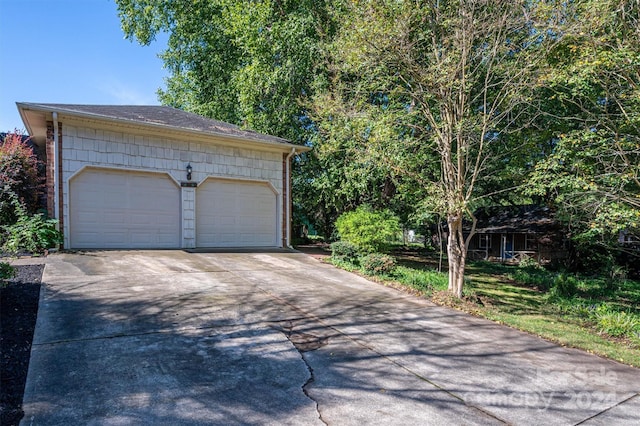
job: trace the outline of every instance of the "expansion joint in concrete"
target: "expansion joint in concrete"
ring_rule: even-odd
[[[618,403],[599,412],[575,424],[575,426],[581,425],[594,419],[608,412],[612,409],[627,403],[636,398],[640,398],[640,393],[635,393],[637,394],[632,395],[624,400],[619,402]]]

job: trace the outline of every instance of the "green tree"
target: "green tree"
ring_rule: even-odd
[[[149,44],[161,31],[169,34],[168,47],[161,56],[170,74],[166,89],[158,92],[161,103],[292,140],[297,143],[318,145],[317,130],[309,116],[308,101],[318,86],[315,82],[326,72],[324,48],[335,32],[337,17],[329,14],[330,1],[304,0],[291,1],[181,0],[164,1],[148,0],[116,0],[123,30],[127,37],[144,45]],[[343,212],[365,201],[377,204],[369,195],[371,188],[379,184],[379,173],[374,173],[376,183],[367,182],[366,170],[348,172],[348,166],[353,164],[348,157],[315,149],[294,163],[294,205],[327,236],[331,234],[335,219]]]
[[[327,77],[326,52],[341,16],[329,13],[334,2],[311,0],[284,1],[188,0],[159,1],[141,0],[117,0],[119,14],[126,37],[148,45],[160,31],[169,34],[168,48],[161,56],[170,74],[166,90],[158,92],[162,103],[286,138],[298,143],[313,144],[315,150],[302,156],[294,167],[295,205],[327,235],[331,234],[335,220],[342,213],[366,202],[378,208],[386,205],[395,193],[396,178],[390,171],[367,159],[354,154],[350,148],[361,138],[353,137],[363,123],[355,123],[350,132],[343,126],[341,135],[333,134],[332,148],[327,148],[308,110],[309,100]]]
[[[600,243],[610,250],[617,246],[618,233],[622,231],[640,235],[640,3],[636,0],[580,1],[575,11],[576,23],[565,30],[562,40],[548,53],[548,69],[545,83],[538,96],[547,100],[543,121],[552,141],[550,153],[537,165],[530,182],[529,193],[539,196],[556,205],[562,218],[567,222],[575,242]]]
[[[403,221],[442,217],[448,222],[449,290],[461,296],[468,244],[472,235],[461,231],[464,217],[474,223],[473,210],[479,205],[533,200],[557,203],[566,217],[578,218],[581,235],[638,228],[638,71],[639,67],[638,0],[516,1],[498,0],[350,1],[116,0],[126,36],[146,45],[160,32],[169,32],[169,46],[162,56],[171,74],[160,96],[163,103],[313,145],[314,151],[301,157],[295,166],[296,203],[327,232],[340,214],[366,202],[376,208],[389,207],[401,215]],[[527,192],[513,190],[526,184]]]
[[[381,1],[340,2],[334,10],[343,25],[329,49],[329,73],[323,89],[315,91],[314,110],[320,133],[336,134],[342,130],[335,123],[342,117],[352,118],[348,122],[367,120],[365,144],[355,148],[366,153],[367,159],[410,177],[423,191],[448,224],[449,291],[461,297],[468,244],[473,234],[463,234],[463,220],[466,216],[475,224],[472,211],[489,193],[488,177],[498,176],[528,141],[521,137],[524,128],[536,118],[530,95],[538,81],[537,71],[546,49],[558,39],[550,27],[565,18],[542,2],[470,0],[466,1]],[[493,191],[505,189],[494,186]]]
[[[318,53],[318,41],[331,32],[331,21],[326,17],[324,1],[308,0],[286,1],[210,0],[115,0],[125,36],[147,46],[161,31],[169,34],[168,49],[160,55],[171,75],[167,80],[167,89],[158,93],[162,103],[217,119],[233,123],[300,142],[304,142],[307,134],[303,121],[305,113],[299,101],[310,94]]]
[[[331,130],[326,129],[329,123],[315,113],[312,117],[315,123],[320,125],[310,139],[314,150],[300,158],[299,168],[294,179],[294,188],[300,201],[300,206],[307,216],[312,218],[324,235],[331,236],[337,218],[343,213],[354,209],[365,203],[375,209],[390,209],[403,217],[403,222],[407,221],[406,207],[413,203],[402,203],[402,194],[399,189],[407,180],[404,175],[395,171],[384,162],[372,157],[367,149],[373,139],[377,137],[368,127],[371,123],[366,119],[360,120],[337,114],[331,120]]]

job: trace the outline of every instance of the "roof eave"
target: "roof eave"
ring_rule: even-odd
[[[295,148],[298,153],[310,151],[310,147],[294,144],[284,139],[280,142],[267,141],[254,138],[220,132],[208,131],[204,131],[159,123],[145,122],[112,117],[86,112],[82,112],[61,108],[52,108],[48,106],[30,103],[16,102],[19,112],[29,134],[33,136],[36,143],[40,144],[44,143],[42,135],[46,136],[46,115],[55,112],[71,116],[87,119],[103,121],[120,124],[132,125],[151,128],[158,130],[169,130],[179,132],[186,132],[191,134],[200,136],[205,135],[234,140],[248,142],[255,145],[277,149],[284,152],[288,152]],[[26,111],[34,111],[43,113],[44,122],[34,124]]]

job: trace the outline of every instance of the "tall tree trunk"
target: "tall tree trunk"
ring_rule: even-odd
[[[449,277],[448,291],[461,299],[464,281],[464,277],[466,262],[467,247],[463,233],[462,212],[457,212],[448,214],[448,221],[449,231],[447,248],[449,267]]]
[[[443,237],[442,222],[441,224],[442,219],[440,215],[437,216],[438,224],[438,232],[439,252],[439,256],[438,273],[442,272],[443,254]]]

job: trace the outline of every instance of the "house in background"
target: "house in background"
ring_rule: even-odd
[[[629,230],[619,231],[618,238],[618,242],[621,246],[631,248],[636,250],[640,250],[640,235],[637,234]]]
[[[468,250],[468,259],[495,261],[509,263],[518,263],[524,259],[531,258],[542,264],[566,257],[563,233],[560,225],[554,218],[553,212],[547,207],[532,205],[523,206],[499,206],[480,209],[474,213],[477,219],[476,234],[472,237]],[[467,231],[471,230],[468,225]]]
[[[64,235],[64,248],[187,248],[210,247],[281,247],[290,245],[291,225],[290,169],[292,156],[310,149],[276,137],[258,133],[165,106],[115,106],[20,103],[17,106],[29,134],[41,152],[45,151],[46,167],[47,209],[51,217],[58,219]]]

